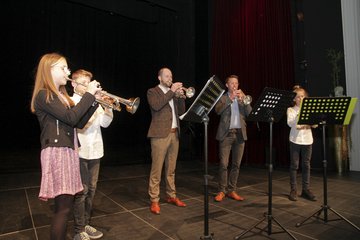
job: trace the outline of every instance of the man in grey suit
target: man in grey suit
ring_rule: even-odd
[[[172,71],[166,67],[159,70],[158,75],[159,85],[147,91],[147,99],[151,110],[152,118],[147,137],[150,138],[152,163],[150,176],[148,193],[149,193],[151,202],[150,211],[155,214],[160,214],[160,209],[159,200],[161,176],[163,166],[165,162],[166,193],[167,197],[166,201],[180,207],[185,207],[186,204],[177,198],[175,184],[175,170],[179,147],[180,124],[179,120],[179,116],[185,112],[185,97],[182,83],[178,82],[172,83]]]
[[[237,181],[241,162],[247,137],[246,130],[246,118],[250,113],[252,109],[248,102],[244,101],[245,95],[243,91],[239,87],[238,75],[231,75],[226,78],[226,86],[228,91],[221,97],[215,106],[215,112],[220,116],[220,120],[217,132],[216,138],[219,142],[219,156],[220,160],[219,171],[219,181],[218,192],[215,197],[215,201],[221,202],[226,195],[235,200],[241,201],[245,199],[236,193],[236,189]],[[228,168],[230,151],[232,151],[232,163],[229,177],[228,174]]]

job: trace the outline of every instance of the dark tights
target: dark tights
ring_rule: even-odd
[[[73,205],[74,195],[63,194],[62,195],[56,196],[55,199],[55,212],[52,220],[50,233],[51,235],[51,240],[64,240],[66,239],[66,235],[67,223],[68,215]]]

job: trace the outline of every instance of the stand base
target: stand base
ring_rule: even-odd
[[[214,233],[212,233],[209,235],[200,237],[201,240],[213,240],[214,238],[213,239]]]
[[[313,217],[315,217],[324,221],[326,223],[329,221],[334,221],[343,220],[359,231],[360,231],[360,228],[353,223],[349,220],[333,209],[329,206],[325,205],[323,205],[320,209],[311,215],[301,222],[296,224],[296,227],[300,227],[302,225],[308,220]],[[336,219],[328,220],[328,210],[332,211],[335,214],[340,218]],[[320,214],[324,211],[324,218],[322,219],[320,218]]]
[[[291,238],[296,240],[295,236],[294,236],[284,227],[271,215],[267,214],[269,213],[264,213],[264,218],[262,219],[251,227],[251,228],[245,231],[239,235],[235,236],[234,239],[237,240],[239,239],[254,228],[255,228],[261,223],[266,220],[268,221],[268,226],[267,224],[268,231],[268,235],[270,235],[272,234],[271,227],[271,221],[274,220],[277,225],[282,229],[283,229],[283,232],[275,232],[277,233],[281,233],[286,232]]]

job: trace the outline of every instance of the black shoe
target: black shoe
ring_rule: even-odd
[[[316,197],[314,195],[311,191],[310,189],[303,189],[302,192],[301,197],[305,198],[305,199],[313,201],[317,201]]]
[[[289,200],[293,201],[297,201],[297,191],[295,190],[291,190],[290,194],[289,195]]]

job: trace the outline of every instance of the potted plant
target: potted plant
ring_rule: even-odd
[[[336,168],[338,173],[344,172],[348,170],[348,163],[349,159],[348,148],[349,144],[348,143],[348,138],[347,127],[343,125],[334,125],[332,129],[333,131],[333,146],[335,158]],[[331,75],[333,91],[333,94],[330,94],[330,96],[340,97],[344,96],[344,88],[340,84],[341,62],[344,56],[342,51],[331,48],[327,50],[327,54],[328,60],[331,66]]]

